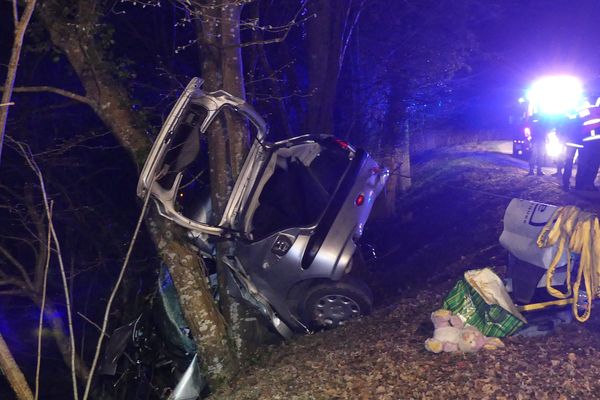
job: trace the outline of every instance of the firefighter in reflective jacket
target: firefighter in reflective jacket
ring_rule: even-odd
[[[582,118],[582,129],[584,136],[582,140],[583,148],[581,149],[578,164],[578,170],[576,178],[576,189],[588,191],[597,191],[598,189],[594,184],[600,165],[600,107],[591,107],[587,109],[590,112]]]

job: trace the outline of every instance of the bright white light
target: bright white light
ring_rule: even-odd
[[[587,126],[594,125],[600,123],[600,118],[596,118],[588,120],[583,123],[583,126]]]
[[[582,118],[583,118],[590,115],[590,112],[588,108],[586,108],[584,109],[579,112],[579,116]]]
[[[529,101],[538,112],[546,114],[566,114],[581,107],[583,100],[583,87],[580,80],[572,76],[552,76],[544,77],[534,82],[527,94],[527,98]]]
[[[549,132],[547,136],[546,148],[546,152],[548,156],[553,157],[558,157],[563,153],[564,147],[560,142],[556,134],[556,131],[552,130],[554,131]]]

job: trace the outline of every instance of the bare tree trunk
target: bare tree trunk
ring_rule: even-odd
[[[106,64],[105,55],[94,34],[96,27],[96,18],[93,5],[88,0],[79,0],[75,21],[64,21],[61,12],[61,3],[57,1],[44,3],[40,14],[54,44],[64,52],[86,91],[86,97],[93,100],[94,110],[111,130],[120,143],[127,149],[139,168],[143,164],[151,143],[143,132],[142,125],[131,111],[129,96],[126,90],[112,75]],[[226,328],[209,291],[201,261],[195,252],[183,244],[185,241],[182,229],[157,215],[151,214],[148,220],[151,235],[160,253],[172,276],[181,301],[183,310],[197,345],[210,386],[214,388],[231,378],[236,370],[230,348],[227,344]]]
[[[311,18],[307,23],[307,35],[309,42],[309,71],[310,91],[308,115],[308,132],[315,134],[333,134],[335,103],[337,84],[340,68],[340,57],[342,49],[343,32],[344,24],[351,0],[310,0],[307,7],[310,14],[315,14],[316,18]]]
[[[204,273],[205,267],[197,255],[191,255],[189,249],[183,245],[184,239],[177,240],[183,232],[173,223],[159,216],[153,208],[149,218],[149,226],[152,235],[157,244],[161,256],[169,267],[169,271],[177,291],[184,315],[197,344],[199,357],[202,361],[204,371],[209,380],[209,384],[213,389],[230,380],[237,371],[237,361],[230,349],[225,321],[218,310],[209,288],[208,279]]]
[[[398,171],[399,187],[401,192],[404,193],[410,189],[412,185],[410,151],[410,135],[411,131],[410,122],[408,119],[404,121],[404,125],[402,131],[400,132],[396,158],[400,164]]]
[[[222,89],[244,100],[246,96],[245,91],[239,27],[242,5],[235,1],[220,1],[210,0],[205,2],[195,4],[197,8],[196,12],[201,18],[197,23],[198,35],[202,57],[202,76],[205,80],[205,88],[210,91]],[[242,167],[249,148],[250,140],[246,123],[226,109],[223,117],[212,124],[209,131],[209,156],[211,179],[211,190],[214,220],[218,221],[223,213],[234,183]],[[217,257],[216,262],[220,294],[220,307],[228,326],[228,333],[231,345],[235,352],[238,365],[254,350],[257,342],[254,338],[260,330],[257,326],[257,319],[253,311],[245,304],[233,297],[229,290],[232,286],[229,271],[222,258],[233,251],[232,242],[222,241],[217,244]]]
[[[205,81],[204,88],[208,91],[215,91],[222,88],[223,77],[222,64],[222,49],[221,44],[222,24],[220,3],[213,0],[195,3],[199,17],[196,21],[197,35],[200,46],[201,60],[201,75]],[[228,154],[228,134],[225,123],[224,118],[215,120],[208,130],[208,137],[212,209],[212,221],[219,221],[224,211],[232,187],[232,177]],[[227,267],[221,258],[230,251],[230,244],[223,242],[218,242],[216,250],[216,265],[220,298],[220,308],[230,328],[235,324],[229,314],[233,309],[232,304],[227,288],[228,284],[228,274]],[[234,349],[235,345],[230,341],[230,348]],[[239,365],[236,353],[236,370]],[[228,328],[227,337],[231,339]]]
[[[411,185],[410,152],[410,127],[403,100],[400,95],[401,90],[392,91],[385,121],[383,139],[380,145],[383,155],[382,160],[383,164],[391,170],[391,175],[386,188],[386,209],[385,211],[388,216],[394,216],[397,214],[396,205],[397,198],[400,194],[405,192],[410,189]]]
[[[0,332],[0,369],[10,384],[18,400],[32,400],[33,396],[32,392],[22,372],[16,363],[3,337]]]
[[[92,100],[94,110],[98,116],[112,131],[119,142],[131,155],[137,167],[142,166],[151,146],[150,142],[144,132],[143,123],[131,110],[131,103],[129,94],[122,84],[115,79],[105,59],[104,50],[97,42],[96,31],[97,9],[91,0],[79,0],[77,7],[77,21],[66,21],[61,14],[63,4],[58,0],[43,3],[40,7],[40,15],[44,24],[49,32],[52,43],[64,52],[71,65],[75,70],[86,92],[86,97]]]
[[[246,71],[247,76],[251,73],[254,80],[258,79],[258,65],[262,70],[262,76],[266,77],[270,77],[268,87],[272,99],[268,100],[277,112],[277,116],[280,121],[278,126],[282,131],[281,133],[283,137],[290,138],[293,136],[292,130],[286,108],[286,99],[282,94],[280,81],[277,77],[279,73],[273,70],[268,58],[264,43],[264,34],[260,29],[252,30],[252,41],[256,43],[248,57],[251,58],[250,67],[250,71]],[[259,21],[261,14],[266,12],[265,6],[261,8],[262,2],[256,2],[249,5],[250,9],[248,19]]]
[[[242,57],[240,43],[240,16],[242,9],[242,5],[237,4],[237,0],[227,0],[225,5],[222,9],[222,23],[223,53],[221,58],[222,62],[223,89],[237,97],[246,100],[243,70]],[[250,139],[248,135],[248,129],[243,122],[238,119],[228,118],[228,114],[226,114],[226,125],[228,133],[231,168],[232,179],[236,179],[240,171],[249,148]]]
[[[26,6],[22,16],[19,20],[17,13],[17,0],[13,0],[13,17],[15,25],[14,34],[14,38],[11,55],[8,67],[7,76],[4,85],[2,98],[0,102],[4,106],[0,108],[0,159],[1,161],[2,150],[11,97],[19,61],[24,35],[36,4],[36,0],[30,0],[26,1]]]
[[[227,0],[221,11],[222,27],[221,25],[222,47],[221,65],[223,80],[223,89],[236,96],[245,100],[246,96],[241,48],[240,27],[240,18],[242,7],[237,0]],[[229,325],[229,335],[237,353],[238,358],[242,364],[258,347],[268,334],[264,326],[257,317],[256,312],[245,303],[235,298],[228,292],[222,305],[222,309]],[[231,166],[231,178],[232,184],[237,179],[246,157],[250,146],[249,128],[246,121],[236,118],[230,113],[225,113],[225,124],[229,146],[229,162]],[[223,255],[232,251],[232,243],[222,243],[219,247],[219,254]]]

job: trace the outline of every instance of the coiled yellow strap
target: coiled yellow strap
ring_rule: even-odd
[[[547,272],[546,286],[549,294],[557,298],[563,299],[578,295],[583,280],[588,301],[588,305],[582,315],[579,315],[578,302],[573,300],[572,307],[574,317],[581,322],[586,322],[591,313],[592,301],[599,292],[600,276],[600,224],[597,216],[588,212],[583,211],[573,206],[559,207],[537,237],[537,245],[541,248],[557,245],[557,251]],[[563,293],[552,286],[552,279],[562,255],[566,251],[567,260],[567,292]],[[579,253],[580,261],[577,276],[572,284],[572,272],[571,253]]]

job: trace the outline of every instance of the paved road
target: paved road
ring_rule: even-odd
[[[440,155],[440,153],[449,152],[454,156],[478,160],[487,163],[492,163],[500,166],[511,167],[515,167],[523,170],[523,175],[527,174],[529,167],[527,160],[512,156],[512,142],[508,140],[504,141],[488,141],[475,144],[462,145],[451,149],[447,148],[436,149],[422,153],[413,157],[412,162],[415,164],[420,164]],[[600,192],[578,191],[572,191],[587,199],[596,199],[600,200]],[[556,172],[556,167],[551,164],[542,169],[546,175],[551,175]],[[571,179],[571,187],[574,187],[577,167],[575,164],[573,171],[573,175]],[[555,179],[558,186],[561,182],[556,178],[548,176],[548,179]],[[596,186],[600,187],[600,177],[596,181]]]
[[[526,160],[512,156],[512,142],[508,141],[489,141],[477,145],[473,157],[488,161],[500,166],[510,166],[522,168],[525,174],[528,172],[529,166]],[[580,193],[583,197],[587,198],[591,197],[600,199],[600,192],[592,192],[588,191],[584,192],[575,191],[576,193]],[[553,175],[556,171],[556,166],[550,165],[542,169],[546,175]],[[574,165],[571,181],[571,187],[574,187],[575,183],[575,178],[577,170],[577,165]],[[600,178],[597,177],[596,182],[596,186],[600,187]]]

